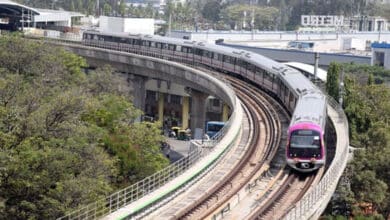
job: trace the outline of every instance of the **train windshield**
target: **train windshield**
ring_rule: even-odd
[[[209,124],[208,127],[208,131],[219,132],[217,131],[221,130],[224,125],[222,124]]]
[[[320,157],[321,151],[320,133],[316,131],[310,130],[297,130],[292,132],[290,141],[289,150],[290,157],[316,157],[314,158]]]

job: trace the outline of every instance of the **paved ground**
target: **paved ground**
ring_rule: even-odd
[[[190,142],[189,141],[185,141],[177,140],[173,138],[168,138],[167,136],[166,141],[170,147],[170,150],[163,151],[166,153],[169,153],[169,158],[171,162],[172,163],[178,160],[183,157],[188,155],[189,150],[190,146]]]

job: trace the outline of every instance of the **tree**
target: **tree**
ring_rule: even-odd
[[[356,205],[354,209],[358,211],[360,203],[369,203],[373,205],[374,210],[382,214],[382,216],[388,216],[390,212],[390,205],[388,199],[390,195],[389,184],[390,180],[389,176],[390,168],[387,157],[390,152],[390,128],[389,124],[390,114],[390,90],[387,85],[367,83],[367,78],[372,82],[374,77],[381,76],[387,78],[387,72],[382,68],[359,65],[344,64],[343,68],[346,72],[345,85],[344,109],[349,121],[351,144],[360,149],[355,151],[353,161],[349,164],[347,168],[351,182],[352,200],[345,199],[348,195],[343,195],[341,199],[348,202],[350,206]],[[360,212],[355,212],[354,215],[358,216]],[[377,218],[384,218],[380,216]]]
[[[126,5],[124,1],[125,0],[121,0],[120,3],[119,8],[119,12],[123,18],[126,14]]]
[[[103,8],[104,14],[104,15],[109,16],[112,12],[112,7],[107,3],[105,3]]]
[[[374,78],[373,74],[369,74],[367,82],[367,85],[373,85],[374,83]]]
[[[334,62],[331,62],[327,74],[326,90],[328,94],[334,98],[336,100],[340,99],[339,98],[339,81],[340,65]]]
[[[207,19],[211,21],[212,22],[216,23],[220,18],[219,16],[221,8],[221,4],[219,0],[215,0],[211,1],[208,1],[204,6],[202,10],[202,16]]]
[[[2,68],[0,72],[0,217],[6,219],[55,219],[79,207],[103,198],[121,185],[132,183],[166,166],[169,162],[160,151],[161,133],[158,124],[133,123],[141,112],[135,109],[130,101],[129,90],[123,83],[127,81],[107,67],[86,73],[82,70],[87,66],[85,60],[60,48],[5,35],[0,40],[0,60]],[[18,61],[26,62],[22,66]]]
[[[227,7],[223,9],[220,16],[224,19],[225,22],[231,26],[231,28],[246,29],[251,28],[251,24],[252,16],[254,17],[254,22],[255,24],[253,28],[264,30],[272,30],[277,27],[277,23],[274,22],[278,16],[278,9],[271,7],[266,7],[246,5],[233,5]]]

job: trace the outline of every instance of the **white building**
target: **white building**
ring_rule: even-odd
[[[387,19],[379,17],[363,16],[353,16],[355,17],[351,17],[344,21],[345,27],[349,29],[349,30],[362,31],[370,31],[368,32],[377,31],[388,31],[388,23]]]
[[[154,33],[154,19],[146,18],[133,18],[113,17],[101,16],[99,20],[99,30],[102,32],[126,33],[138,34],[153,35]]]
[[[388,43],[374,43],[371,45],[372,51],[371,65],[375,65],[382,66],[386,69],[390,69],[390,44]]]
[[[0,28],[10,30],[20,30],[26,28],[26,27],[31,28],[37,27],[46,29],[57,29],[72,26],[72,21],[77,20],[85,15],[76,12],[42,9],[32,8],[12,1],[6,0],[0,0],[0,17],[1,23]]]

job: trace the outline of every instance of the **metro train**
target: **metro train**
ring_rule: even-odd
[[[287,110],[293,112],[291,122],[288,131],[288,143],[286,147],[286,160],[288,165],[294,169],[303,172],[309,172],[317,169],[325,164],[326,152],[324,142],[324,138],[325,126],[327,114],[326,110],[327,102],[326,96],[303,75],[297,70],[255,53],[217,45],[200,42],[156,36],[106,33],[94,31],[84,31],[82,43],[87,46],[97,47],[133,53],[171,60],[192,65],[204,65],[225,72],[232,73],[255,83],[265,90],[271,93],[280,100]]]

